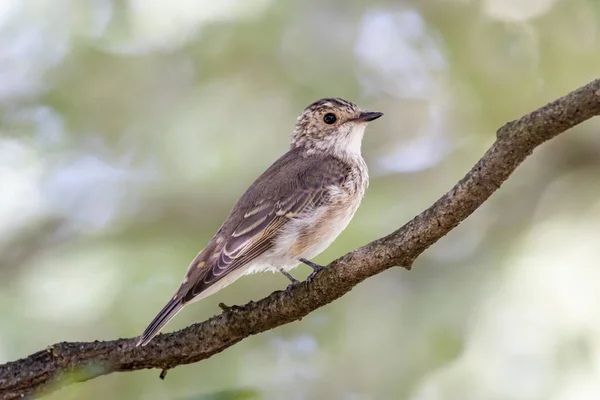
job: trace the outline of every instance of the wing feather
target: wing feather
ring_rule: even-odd
[[[297,217],[309,208],[318,207],[324,200],[324,188],[313,189],[307,188],[293,193],[288,197],[275,202],[262,202],[244,214],[244,218],[221,248],[214,263],[204,276],[192,289],[190,294],[194,297],[224,276],[236,269],[252,261],[267,251],[272,247],[279,232],[289,221]]]

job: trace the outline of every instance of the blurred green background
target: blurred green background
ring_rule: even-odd
[[[105,340],[138,336],[176,289],[191,259],[202,249],[246,187],[287,148],[296,117],[310,102],[323,97],[343,97],[386,116],[369,126],[362,148],[373,178],[363,203],[349,228],[316,262],[325,263],[398,228],[452,187],[482,155],[502,125],[600,76],[600,3],[596,0],[414,0],[410,1],[138,0],[1,0],[0,15],[0,363],[17,359],[59,341]],[[592,120],[537,150],[481,209],[418,259],[411,272],[396,267],[359,285],[341,299],[295,323],[249,338],[206,361],[172,370],[162,382],[158,370],[114,374],[64,388],[47,399],[234,399],[589,400],[600,396],[600,120]],[[282,275],[263,274],[245,277],[218,294],[186,308],[164,329],[171,332],[220,312],[217,303],[240,304],[261,298],[289,284]],[[311,270],[300,266],[293,274],[303,279]]]

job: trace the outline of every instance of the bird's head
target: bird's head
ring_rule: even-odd
[[[349,101],[339,98],[326,98],[317,101],[308,106],[298,118],[295,129],[292,134],[291,143],[292,148],[302,148],[308,151],[321,151],[339,153],[360,154],[362,139],[367,123],[381,117],[383,113],[365,111]]]

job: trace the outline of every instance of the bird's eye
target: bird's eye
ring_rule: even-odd
[[[328,113],[324,115],[323,120],[326,124],[330,125],[335,123],[337,119],[337,117],[332,113]]]

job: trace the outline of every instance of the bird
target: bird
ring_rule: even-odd
[[[362,110],[352,102],[339,98],[324,98],[309,104],[298,117],[291,137],[289,150],[256,179],[234,206],[225,221],[207,244],[190,263],[179,289],[147,327],[137,341],[137,346],[146,346],[172,318],[188,304],[210,296],[244,275],[267,271],[283,273],[291,282],[290,287],[300,282],[288,272],[303,262],[314,270],[309,279],[323,268],[310,260],[325,250],[349,224],[360,204],[368,184],[368,168],[360,152],[366,124],[384,115],[383,113]]]

